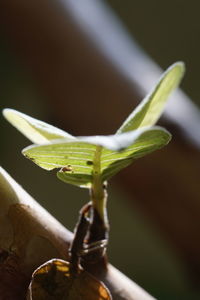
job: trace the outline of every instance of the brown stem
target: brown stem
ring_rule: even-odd
[[[100,243],[98,247],[94,251],[90,251],[85,255],[82,258],[82,265],[83,265],[85,269],[94,274],[101,272],[104,272],[107,268],[107,259],[106,250],[107,242],[101,248],[101,241],[109,241],[108,240],[108,226],[106,222],[106,225],[95,208],[93,208],[93,212],[92,221],[87,242],[88,245],[98,242]]]
[[[83,250],[84,241],[90,226],[90,220],[87,216],[91,208],[91,203],[87,203],[80,211],[80,213],[78,221],[74,231],[74,236],[73,240],[69,249],[70,259],[70,260],[75,268],[78,269],[79,265],[79,261],[81,256],[80,252]]]

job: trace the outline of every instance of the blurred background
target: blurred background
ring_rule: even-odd
[[[91,0],[79,1],[31,0],[7,1],[3,0],[0,5],[0,102],[1,108],[10,107],[57,126],[75,135],[112,134],[160,76],[159,66],[164,69],[177,60],[185,61],[187,71],[182,87],[192,100],[187,103],[197,115],[186,114],[191,123],[200,115],[197,108],[200,104],[199,95],[200,39],[199,2],[174,0],[164,1],[110,1]],[[160,123],[173,133],[173,141],[166,148],[140,160],[116,176],[109,185],[109,217],[111,226],[109,252],[110,262],[158,299],[200,299],[200,248],[199,235],[200,225],[199,166],[200,152],[198,142],[193,144],[190,134],[185,132],[178,122],[183,116],[179,114],[171,119],[168,115]],[[73,230],[79,209],[88,199],[88,191],[59,182],[54,172],[48,172],[37,167],[23,157],[20,151],[31,143],[7,123],[1,115],[1,145],[0,150],[2,166],[41,204],[69,229]],[[193,134],[198,135],[200,131],[200,118],[195,124]],[[180,93],[177,97],[185,99]],[[169,110],[173,110],[173,103]]]

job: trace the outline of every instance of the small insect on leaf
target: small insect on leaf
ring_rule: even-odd
[[[73,169],[71,165],[68,165],[64,167],[60,170],[63,172],[66,172],[73,171]]]
[[[32,280],[29,289],[28,300],[112,300],[112,297],[109,291],[103,283],[97,279],[87,272],[79,268],[79,270],[75,271],[71,263],[60,259],[52,259],[41,266],[34,272],[32,276]]]

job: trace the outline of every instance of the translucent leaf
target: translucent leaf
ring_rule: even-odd
[[[144,99],[129,116],[118,130],[117,133],[120,133],[130,131],[136,129],[140,127],[151,126],[155,124],[159,118],[163,111],[165,106],[166,101],[172,91],[177,87],[181,80],[183,76],[185,68],[183,62],[177,62],[167,69],[164,73],[155,87]]]
[[[124,168],[131,164],[137,159],[165,146],[170,140],[171,136],[169,132],[160,127],[152,127],[150,128],[142,128],[136,131],[140,133],[133,143],[124,150],[119,152],[109,150],[104,148],[102,152],[101,161],[102,180],[104,181],[110,179],[114,175]]]
[[[112,297],[108,289],[103,282],[97,279],[89,273],[79,268],[76,272],[75,269],[71,263],[60,259],[53,259],[48,261],[39,267],[34,271],[28,292],[27,300],[59,300],[63,299],[74,300],[112,300]]]
[[[55,143],[39,146],[32,146],[28,147],[23,150],[23,154],[28,158],[41,167],[47,170],[51,170],[57,168],[62,168],[58,175],[59,178],[69,183],[78,185],[82,186],[86,186],[92,182],[92,176],[91,176],[93,168],[93,160],[96,146],[91,144],[80,142],[66,142],[66,139],[65,142],[59,143]]]
[[[132,163],[134,160],[162,147],[168,143],[171,137],[167,131],[159,127],[152,127],[156,122],[160,116],[164,108],[167,99],[170,94],[178,85],[184,73],[184,63],[178,62],[170,67],[163,75],[157,85],[152,91],[131,114],[117,132],[117,134],[110,136],[103,136],[81,137],[76,138],[61,130],[14,110],[8,109],[3,110],[4,116],[18,129],[33,142],[40,145],[33,145],[23,150],[23,154],[45,170],[60,169],[57,174],[58,178],[68,183],[90,188],[93,178],[94,166],[98,164],[97,159],[101,160],[98,166],[98,173],[103,181],[107,180],[122,169]]]
[[[3,112],[4,117],[15,127],[30,140],[34,143],[37,144],[41,144],[52,141],[53,140],[63,138],[68,138],[72,139],[75,138],[71,135],[53,126],[22,113],[12,109],[4,109]]]
[[[47,170],[51,170],[57,168],[62,168],[58,173],[58,178],[68,183],[82,186],[90,186],[93,179],[93,163],[97,144],[102,147],[101,167],[102,179],[106,180],[111,177],[121,169],[130,164],[134,160],[151,152],[163,146],[168,143],[171,137],[169,133],[160,127],[153,127],[151,128],[143,128],[130,132],[116,135],[87,137],[77,138],[76,141],[63,139],[59,142],[57,141],[53,143],[39,146],[34,145],[26,148],[23,150],[23,154],[41,167]]]

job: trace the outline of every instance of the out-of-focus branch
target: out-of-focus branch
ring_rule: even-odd
[[[44,262],[53,257],[67,257],[67,247],[73,235],[66,229],[31,198],[1,167],[0,169],[0,255],[0,297],[2,300],[23,299],[30,281],[30,277],[34,269]]]
[[[65,228],[46,211],[32,198],[0,167],[0,260],[0,299],[5,300],[24,299],[32,273],[39,265],[52,258],[59,258],[68,259],[68,248],[73,236],[72,233]],[[129,300],[152,300],[154,299],[133,282],[113,267],[109,265],[107,270],[99,270],[100,277],[107,285],[113,295],[113,299],[118,300],[126,299]]]
[[[52,115],[59,125],[76,134],[84,135],[110,133],[114,130],[144,95],[158,78],[160,74],[160,70],[156,64],[148,58],[130,37],[113,14],[101,1],[88,0],[84,1],[65,0],[61,1],[49,0],[36,0],[32,1],[20,0],[3,0],[0,5],[0,21],[10,43],[32,74],[51,107]],[[141,208],[160,229],[164,236],[169,239],[196,278],[200,278],[196,273],[200,273],[200,241],[196,237],[196,233],[200,227],[199,183],[200,171],[198,164],[200,159],[199,145],[200,124],[199,111],[183,93],[177,92],[167,109],[166,119],[174,137],[173,141],[169,147],[157,154],[135,164],[135,172],[129,169],[118,176],[119,182],[130,194],[134,194]]]

